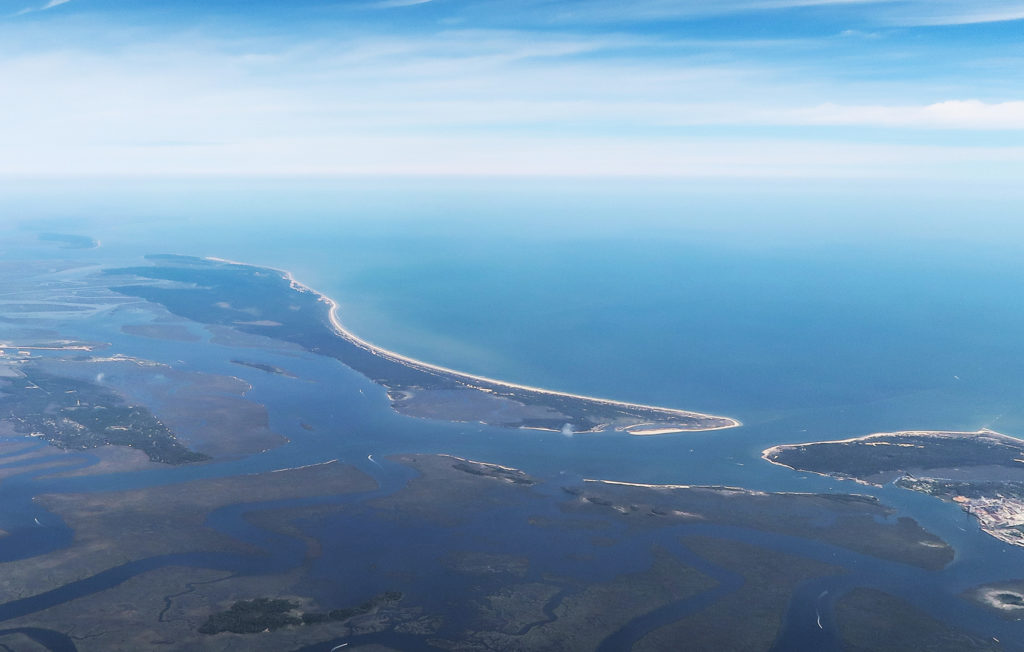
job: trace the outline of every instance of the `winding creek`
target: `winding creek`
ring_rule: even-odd
[[[961,592],[980,583],[1018,577],[1024,565],[1024,551],[990,539],[949,505],[892,487],[871,488],[772,467],[758,457],[765,446],[807,438],[806,430],[830,433],[873,429],[868,417],[852,417],[837,427],[835,405],[780,415],[738,411],[746,427],[728,431],[649,438],[614,435],[569,438],[559,434],[505,430],[477,424],[455,424],[403,417],[390,410],[383,389],[331,359],[311,354],[227,347],[205,339],[187,347],[125,335],[118,328],[139,318],[127,311],[77,325],[76,335],[111,342],[115,350],[206,373],[241,377],[252,386],[245,398],[267,405],[271,428],[290,439],[287,445],[264,453],[202,465],[118,475],[68,478],[53,477],[54,468],[27,468],[59,457],[11,459],[44,445],[26,438],[28,447],[0,457],[0,470],[26,469],[1,481],[2,527],[9,535],[0,539],[0,562],[28,559],[69,546],[75,534],[54,515],[41,510],[32,498],[43,493],[105,491],[288,468],[340,459],[371,475],[381,487],[369,493],[231,505],[212,511],[205,525],[262,551],[256,555],[199,552],[158,556],[133,561],[41,594],[0,603],[0,623],[96,593],[153,570],[170,566],[205,568],[246,575],[282,572],[304,564],[304,542],[252,525],[243,515],[257,510],[325,504],[365,507],[368,501],[398,492],[414,474],[385,457],[403,452],[444,453],[521,468],[545,482],[533,490],[537,499],[477,516],[454,529],[425,523],[400,523],[370,516],[367,509],[345,509],[303,529],[322,544],[324,553],[315,570],[338,588],[317,598],[336,603],[361,599],[379,578],[362,568],[369,559],[419,578],[405,593],[410,604],[426,604],[437,596],[465,592],[470,581],[445,572],[440,561],[467,541],[488,541],[488,551],[529,557],[526,581],[537,581],[550,574],[594,582],[649,568],[653,543],[719,582],[712,589],[637,617],[602,641],[600,650],[622,649],[675,620],[699,612],[719,598],[742,589],[744,579],[693,554],[679,540],[686,535],[710,535],[841,566],[845,573],[804,582],[792,594],[774,650],[839,650],[833,605],[845,592],[863,585],[897,595],[939,620],[984,637],[999,637],[1006,649],[1024,649],[1024,624],[1003,619],[959,597]],[[596,545],[585,532],[560,531],[558,536],[521,525],[532,515],[562,518],[560,485],[578,482],[583,476],[656,483],[728,484],[766,490],[870,493],[937,534],[956,547],[957,559],[943,571],[928,571],[871,557],[819,542],[741,528],[696,524],[665,527],[638,537],[611,517],[581,516],[608,524],[602,534],[618,540],[613,549]],[[324,650],[348,642],[380,643],[402,649],[433,649],[419,637],[390,632],[310,645],[303,650]],[[0,634],[19,632],[54,652],[76,650],[74,640],[65,634],[36,627],[0,630]],[[238,356],[286,369],[307,382],[230,364]],[[77,461],[58,467],[60,472],[84,468],[98,461],[89,453],[76,453]],[[572,588],[558,592],[542,610],[549,621]],[[458,613],[449,613],[445,631],[454,635],[465,623]],[[416,540],[415,548],[381,543]]]
[[[518,525],[531,515],[558,516],[557,488],[548,483],[538,491],[539,499],[481,516],[454,529],[430,524],[404,524],[354,511],[339,511],[313,532],[324,546],[329,565],[339,555],[360,558],[374,548],[378,561],[395,571],[436,566],[460,541],[484,537],[509,543],[496,546],[497,551],[528,556],[531,564],[526,580],[538,580],[553,571],[580,580],[595,581],[641,570],[649,563],[650,545],[657,545],[718,582],[712,589],[660,608],[635,619],[603,641],[600,650],[625,649],[650,632],[710,606],[715,600],[743,588],[743,577],[691,553],[679,540],[688,535],[703,535],[746,543],[839,566],[846,572],[805,582],[794,592],[775,650],[811,649],[839,650],[830,606],[846,591],[856,586],[876,587],[904,598],[944,621],[1002,639],[1012,649],[1021,626],[998,618],[944,590],[949,571],[932,572],[859,554],[834,545],[737,527],[696,524],[662,527],[641,537],[631,536],[627,527],[609,518],[588,515],[579,517],[610,524],[603,534],[622,538],[614,551],[593,544],[584,536],[553,536]],[[302,541],[254,526],[243,516],[257,510],[327,504],[355,505],[399,491],[414,474],[408,469],[386,460],[367,469],[381,486],[377,490],[357,494],[238,504],[214,510],[205,525],[262,550],[258,555],[196,552],[165,555],[133,561],[41,594],[0,604],[0,623],[110,588],[149,571],[174,565],[220,570],[236,574],[279,573],[302,564],[306,547]],[[22,528],[1,541],[6,558],[27,557],[38,551],[39,532],[47,532],[51,550],[71,542],[65,527],[54,525]],[[467,589],[465,579],[440,572],[409,593],[409,601]],[[402,649],[433,649],[420,638],[395,633],[379,633],[349,640],[398,646]],[[75,650],[73,640],[54,631],[19,630],[54,652]],[[412,535],[418,543],[415,553],[380,550],[381,542]],[[565,564],[566,553],[585,550],[591,561]],[[544,610],[550,619],[562,594],[558,594]],[[448,614],[456,631],[461,621],[457,614]],[[339,533],[360,532],[354,540]],[[329,649],[319,644],[302,649],[312,650]],[[358,581],[352,597],[358,600]]]

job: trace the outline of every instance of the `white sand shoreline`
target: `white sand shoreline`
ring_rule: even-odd
[[[943,438],[973,436],[990,436],[1008,439],[1020,442],[1018,438],[986,428],[982,428],[976,431],[917,430],[879,432],[837,440],[826,440],[774,445],[762,451],[761,457],[770,463],[793,469],[790,466],[770,459],[768,455],[774,452],[806,446],[830,444],[842,444],[858,442],[866,442],[872,439],[886,437],[908,437],[913,436]]]
[[[513,383],[463,372],[414,359],[373,344],[350,331],[342,324],[337,314],[339,304],[330,297],[296,280],[292,273],[286,270],[254,265],[217,257],[206,257],[206,260],[234,265],[267,269],[280,273],[290,284],[293,289],[312,293],[329,306],[329,320],[337,335],[374,355],[411,367],[452,375],[459,379],[489,384],[511,389],[523,390],[548,395],[584,400],[607,406],[652,410],[668,416],[677,416],[687,418],[726,420],[726,425],[689,429],[665,428],[655,432],[642,432],[628,433],[638,436],[661,434],[669,432],[697,432],[727,429],[742,426],[741,421],[732,418],[676,409],[588,396]]]
[[[880,432],[838,440],[815,441],[791,444],[778,444],[763,450],[761,454],[762,459],[772,464],[786,468],[799,473],[806,473],[844,481],[851,481],[865,486],[878,487],[882,485],[856,477],[834,472],[820,471],[801,469],[771,458],[771,454],[786,450],[807,446],[831,444],[864,443],[876,438],[889,437],[907,437],[912,436],[942,438],[974,436],[985,436],[1008,439],[1020,442],[1017,438],[986,428],[982,428],[976,431],[916,430]]]

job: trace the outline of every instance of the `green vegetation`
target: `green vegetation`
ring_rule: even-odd
[[[840,442],[823,442],[778,446],[765,452],[768,460],[800,470],[865,479],[881,474],[903,471],[909,469],[928,469],[975,466],[999,466],[1024,470],[1024,466],[1019,460],[1024,458],[1024,442],[1004,435],[984,431],[979,433],[889,433]]]
[[[612,402],[512,386],[442,369],[394,355],[337,332],[330,320],[329,307],[321,295],[297,285],[280,271],[185,256],[147,256],[155,265],[106,270],[107,274],[133,277],[131,283],[109,288],[114,291],[162,305],[171,313],[204,324],[225,326],[247,334],[264,336],[296,344],[311,352],[335,358],[380,385],[394,391],[417,390],[430,405],[411,410],[408,399],[392,394],[393,407],[401,412],[456,421],[482,422],[501,427],[526,427],[560,431],[567,426],[575,433],[593,432],[611,428],[621,430],[641,424],[657,428],[696,430],[735,426],[736,422],[726,418],[648,406]],[[463,395],[456,399],[446,393],[443,400],[429,393],[439,390],[454,390]],[[481,396],[491,399],[480,403]]]
[[[232,358],[231,363],[256,369],[274,375],[280,375],[292,378],[296,377],[287,371],[278,367],[272,365],[261,363],[251,362]]]
[[[1000,498],[1017,501],[1024,502],[1024,483],[1008,481],[963,481],[938,478],[917,478],[905,476],[896,480],[895,484],[899,487],[917,491],[941,498],[950,498],[958,496],[974,500]]]
[[[303,614],[303,619],[312,618],[312,622],[320,622],[325,620],[342,621],[358,616],[369,613],[380,607],[385,606],[399,602],[403,597],[402,592],[392,591],[388,591],[372,598],[362,603],[356,607],[339,609],[332,610],[326,614],[318,613]]]
[[[1003,604],[1018,606],[1024,606],[1024,596],[1012,593],[1000,593],[995,597]]]
[[[85,450],[106,445],[127,446],[141,450],[154,462],[176,465],[210,459],[206,455],[191,451],[177,440],[172,432],[144,406],[126,405],[119,395],[108,389],[94,383],[48,374],[28,364],[17,367],[22,376],[4,378],[0,388],[0,414],[7,419],[18,433],[42,437],[52,444],[67,449]]]
[[[235,602],[228,610],[211,615],[199,629],[200,633],[211,635],[226,631],[236,633],[254,633],[268,630],[272,631],[286,626],[302,624],[302,619],[290,613],[300,605],[296,602],[280,599],[257,598],[259,599]]]
[[[1024,619],[1024,580],[1006,580],[980,585],[963,592],[962,597],[990,610],[996,615],[1003,619],[1017,621]]]
[[[486,477],[492,477],[500,479],[504,479],[515,484],[519,484],[528,486],[537,483],[522,471],[500,467],[498,466],[460,461],[452,465],[454,469],[474,475]]]
[[[211,635],[223,632],[229,632],[242,634],[276,630],[288,626],[311,625],[331,621],[342,621],[372,612],[379,608],[400,602],[403,596],[401,592],[389,591],[372,598],[355,607],[331,610],[330,612],[297,612],[300,603],[283,599],[260,598],[235,602],[228,610],[212,614],[198,630],[201,633]]]
[[[581,487],[567,487],[564,491],[579,498],[563,504],[566,510],[614,514],[644,527],[659,527],[691,522],[713,523],[758,529],[817,540],[847,548],[860,553],[934,570],[942,569],[955,558],[952,547],[908,517],[886,519],[893,511],[870,496],[819,494],[766,493],[726,487],[661,488],[589,482]]]
[[[740,542],[703,536],[686,536],[682,541],[686,547],[701,557],[742,577],[742,588],[728,592],[705,608],[684,614],[682,618],[648,633],[633,646],[634,652],[651,652],[680,649],[679,641],[686,641],[685,650],[770,650],[777,637],[794,591],[800,584],[809,580],[842,572],[841,568],[818,561]]]
[[[976,517],[985,532],[1007,543],[1024,547],[1024,531],[1019,522],[1024,509],[1024,441],[989,430],[975,432],[915,431],[876,434],[848,440],[777,446],[764,451],[764,458],[800,470],[806,470],[842,478],[853,478],[879,486],[893,480],[896,486],[958,503],[965,511]]]
[[[927,650],[937,652],[965,652],[971,650],[996,650],[1002,648],[998,644],[984,640],[936,620],[902,599],[875,589],[857,588],[840,598],[835,607],[835,614],[844,649],[853,652],[902,652],[908,650]]]

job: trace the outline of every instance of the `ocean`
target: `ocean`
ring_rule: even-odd
[[[343,181],[127,181],[95,183],[30,182],[4,189],[0,212],[26,232],[74,233],[96,238],[103,246],[85,253],[98,265],[137,264],[146,253],[213,256],[292,271],[298,280],[338,301],[341,321],[361,338],[405,355],[454,369],[533,386],[739,418],[744,428],[649,437],[608,434],[577,436],[408,419],[385,409],[368,412],[355,407],[345,429],[304,437],[273,453],[196,472],[231,473],[338,459],[366,464],[365,456],[404,452],[441,452],[513,466],[544,477],[599,478],[634,482],[732,485],[764,490],[874,493],[958,547],[958,560],[935,581],[947,598],[979,582],[1007,578],[1008,568],[1024,563],[1024,551],[961,528],[958,508],[892,486],[878,490],[777,467],[759,459],[767,446],[909,429],[975,430],[985,427],[1024,437],[1024,308],[1021,297],[1024,269],[1014,251],[1022,233],[1008,214],[1015,198],[984,198],[984,189],[944,189],[925,194],[911,183],[804,187],[798,183],[368,179]],[[312,412],[342,411],[384,390],[336,364],[335,361],[282,358],[281,366],[337,379],[341,393],[323,387],[298,398],[281,379],[264,377],[250,398],[269,405],[272,427],[286,434],[297,429],[293,418],[276,424],[274,406],[306,402]],[[243,374],[206,359],[200,345],[190,362],[196,369]],[[102,487],[103,479],[54,483],[56,488]],[[955,600],[931,607],[953,618]],[[158,346],[124,337],[122,348]],[[7,249],[5,258],[39,254]]]

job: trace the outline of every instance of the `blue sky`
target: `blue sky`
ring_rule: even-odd
[[[371,174],[438,175],[901,179],[1012,184],[1024,174],[1024,0],[875,0],[558,1],[546,0],[187,1],[87,0],[0,0],[0,174],[7,176],[180,175],[326,176]]]

